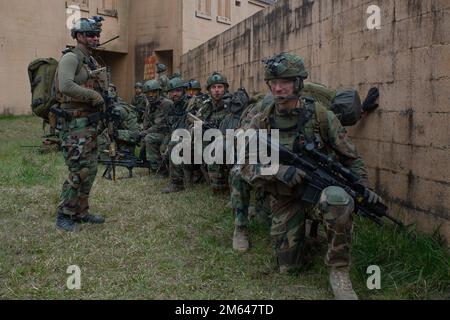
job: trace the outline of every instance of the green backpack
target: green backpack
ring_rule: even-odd
[[[320,84],[309,82],[304,84],[304,88],[302,92],[302,96],[311,97],[316,101],[320,103],[329,110],[333,112],[339,119],[343,126],[352,126],[358,122],[361,116],[361,109],[362,109],[360,97],[357,91],[353,89],[345,90],[338,90],[336,91],[328,88]]]
[[[58,65],[58,61],[53,58],[41,58],[33,61],[29,64],[28,69],[29,81],[30,81],[32,97],[31,107],[33,114],[48,121],[50,108],[55,102],[53,91],[53,86],[55,75]]]
[[[343,126],[352,126],[358,122],[361,117],[361,113],[362,109],[360,97],[357,91],[353,89],[347,90],[333,90],[324,86],[323,85],[311,82],[305,82],[302,92],[302,96],[310,97],[324,106],[328,110],[332,111],[339,119]],[[262,110],[266,106],[268,106],[273,103],[273,97],[269,94],[264,97]]]

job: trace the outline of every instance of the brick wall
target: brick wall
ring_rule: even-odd
[[[204,84],[208,75],[213,71],[221,71],[229,78],[232,90],[244,85],[251,93],[267,91],[263,77],[262,59],[282,51],[293,52],[303,56],[310,73],[310,80],[322,83],[335,88],[356,87],[363,97],[371,86],[380,87],[380,109],[349,130],[352,137],[369,168],[371,183],[390,203],[391,211],[401,217],[406,222],[417,222],[420,230],[430,232],[441,225],[441,233],[450,240],[450,17],[450,2],[443,0],[389,0],[377,1],[355,0],[284,0],[244,21],[186,54],[181,58],[183,75],[199,79]],[[381,30],[368,30],[366,25],[368,5],[378,5],[381,9]]]

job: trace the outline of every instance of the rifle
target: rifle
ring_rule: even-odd
[[[187,122],[188,122],[193,125],[195,121],[196,122],[202,122],[202,128],[203,132],[209,129],[217,129],[217,125],[212,122],[210,122],[202,120],[191,113],[188,113],[187,116]]]
[[[108,173],[109,173],[110,169],[115,168],[115,166],[119,166],[127,168],[129,172],[129,178],[133,178],[133,172],[132,172],[134,168],[146,168],[150,169],[150,162],[137,158],[134,154],[130,153],[118,153],[118,157],[113,159],[103,160],[105,159],[99,159],[98,162],[103,165],[107,166],[103,174],[103,177],[107,177]],[[112,173],[115,174],[115,172]],[[108,152],[110,151],[105,151]]]
[[[330,157],[317,150],[313,144],[308,144],[303,153],[295,153],[290,151],[282,145],[278,144],[274,144],[275,150],[279,150],[279,155],[280,163],[296,167],[304,172],[306,176],[302,179],[306,182],[306,188],[301,199],[307,203],[315,205],[319,200],[321,194],[324,189],[330,186],[337,186],[342,188],[353,198],[355,205],[355,211],[360,215],[371,220],[379,225],[383,224],[383,218],[386,218],[399,226],[403,226],[402,222],[389,215],[387,206],[382,203],[368,203],[367,188],[357,182],[361,180],[359,176]],[[267,142],[267,146],[270,151],[272,142],[268,136]]]
[[[116,162],[118,154],[117,153],[117,143],[115,137],[115,130],[114,123],[118,121],[112,112],[113,108],[113,99],[110,97],[108,92],[110,81],[109,77],[110,77],[109,73],[106,67],[103,67],[90,72],[90,76],[97,79],[99,86],[101,90],[101,94],[105,103],[102,111],[103,115],[103,121],[105,128],[107,128],[108,137],[111,142],[109,146],[109,156],[111,159],[111,165],[113,173],[113,181],[117,180],[116,179]]]

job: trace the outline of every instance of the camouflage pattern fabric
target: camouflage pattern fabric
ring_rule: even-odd
[[[166,74],[160,74],[159,78],[158,80],[162,89],[164,94],[165,94],[166,96],[169,85],[169,81],[170,81]]]
[[[61,146],[64,159],[69,171],[69,174],[63,185],[58,206],[58,214],[73,216],[83,216],[89,212],[89,195],[97,173],[98,162],[97,131],[97,124],[89,124],[87,117],[79,117],[69,122],[62,120],[62,129],[60,133],[62,142]],[[59,101],[63,110],[90,113],[98,112],[95,107],[102,98],[100,94],[100,83],[96,77],[89,76],[89,70],[99,70],[100,66],[88,52],[80,47],[76,47],[61,58],[56,76],[56,83]],[[89,61],[88,65],[83,63]]]
[[[139,136],[140,128],[137,119],[136,113],[132,111],[131,107],[122,103],[116,103],[113,108],[113,113],[117,116],[118,122],[115,126],[117,148],[118,148],[119,153],[123,153],[134,154],[136,145],[139,143]],[[99,154],[101,159],[109,159],[109,156],[107,152],[110,142],[109,136],[107,131],[101,123],[98,130],[99,134],[98,139]]]
[[[169,123],[171,127],[171,134],[175,129],[180,129],[187,128],[186,119],[187,111],[187,105],[190,100],[188,96],[184,95],[179,101],[173,103],[172,109],[169,113]],[[176,143],[170,141],[168,145],[169,167],[169,175],[172,183],[180,185],[183,184],[184,177],[183,164],[175,165],[172,160],[171,155],[172,150]]]
[[[261,175],[261,164],[251,165],[247,164],[241,166],[241,176],[245,181],[253,186],[263,187],[265,191],[270,193],[270,204],[272,216],[271,235],[280,267],[286,270],[298,269],[304,262],[305,229],[307,218],[321,221],[326,227],[328,246],[328,250],[325,261],[328,266],[347,266],[350,262],[351,226],[351,214],[353,210],[353,200],[342,188],[332,187],[323,190],[320,200],[316,207],[307,206],[300,200],[304,189],[302,184],[294,188],[289,187],[275,175]],[[298,119],[301,109],[296,109],[289,112],[278,112],[274,104],[255,116],[249,127],[256,129],[285,129],[280,131],[280,143],[292,150],[302,150],[302,143],[318,138],[323,152],[341,161],[344,165],[360,175],[365,183],[367,183],[367,172],[363,161],[356,151],[355,147],[347,135],[345,130],[332,112],[327,112],[328,129],[327,136],[320,136],[317,123],[315,108],[324,108],[319,105],[304,99],[300,99],[300,107],[310,111],[302,127],[292,126],[299,123]]]
[[[83,215],[88,212],[89,208],[88,202],[90,191],[94,182],[97,172],[97,159],[98,155],[97,142],[97,127],[94,125],[88,125],[88,120],[85,118],[73,119],[68,125],[68,130],[61,130],[62,147],[62,151],[65,162],[69,170],[69,176],[64,182],[60,196],[60,202],[58,206],[58,212],[66,215],[75,216]]]
[[[239,109],[235,110],[233,109],[235,96],[234,96],[229,93],[225,93],[221,100],[215,103],[212,98],[205,100],[202,106],[197,113],[197,117],[208,122],[212,123],[225,135],[227,129],[234,129],[238,127],[240,117],[243,110],[246,106],[245,103],[241,103]],[[207,168],[210,184],[213,190],[217,191],[228,190],[229,186],[228,185],[230,166],[218,164],[207,165]]]
[[[151,169],[156,171],[160,168],[162,160],[162,155],[166,150],[170,132],[169,113],[171,111],[173,103],[169,100],[161,97],[155,104],[150,104],[149,109],[152,107],[156,107],[152,117],[148,116],[144,128],[144,132],[147,134],[144,139],[146,150],[146,158],[150,163]]]
[[[230,170],[229,182],[231,203],[235,217],[235,226],[247,226],[249,221],[248,213],[248,209],[250,205],[252,188],[255,190],[255,207],[256,215],[263,218],[270,216],[270,209],[268,197],[264,191],[260,187],[254,188],[241,177],[240,166],[236,165]],[[252,120],[256,115],[264,111],[265,108],[270,106],[264,103],[263,99],[260,99],[261,101],[255,104],[250,104],[243,112],[238,127],[245,130],[249,128]]]
[[[131,104],[134,108],[136,113],[137,113],[137,120],[139,124],[143,123],[144,114],[148,104],[148,102],[145,94],[141,93],[142,94],[136,95],[134,96],[131,102]]]

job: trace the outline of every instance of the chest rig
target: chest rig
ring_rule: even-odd
[[[302,97],[301,101],[305,107],[299,108],[294,110],[291,116],[297,118],[293,125],[286,127],[281,127],[278,122],[275,116],[276,111],[273,107],[268,117],[269,123],[271,129],[278,129],[280,133],[280,143],[293,152],[298,153],[302,152],[306,147],[311,148],[322,149],[326,148],[326,137],[321,136],[321,129],[320,120],[317,115],[315,103],[313,99],[306,97]]]
[[[102,67],[92,56],[87,57],[79,48],[69,48],[65,50],[64,49],[63,54],[66,54],[70,52],[74,53],[76,55],[79,62],[75,74],[75,76],[79,75],[84,69],[88,77],[88,79],[84,83],[78,84],[84,88],[94,90],[100,93],[108,91],[108,75],[106,67]],[[59,89],[59,81],[56,75],[55,83],[56,89],[56,93],[57,101],[61,103],[85,103],[85,101],[79,100],[62,94]]]

